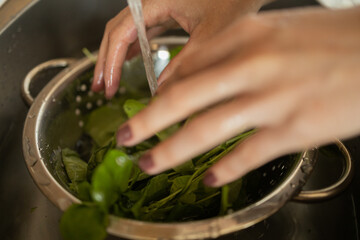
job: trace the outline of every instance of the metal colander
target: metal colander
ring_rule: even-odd
[[[28,168],[35,182],[44,194],[57,206],[62,210],[79,201],[60,180],[55,170],[57,163],[53,161],[54,149],[68,147],[72,147],[82,134],[83,120],[84,115],[95,108],[107,103],[103,95],[90,92],[90,83],[86,74],[91,74],[94,64],[89,58],[79,60],[67,59],[52,60],[39,65],[29,72],[24,81],[22,91],[25,101],[31,105],[25,123],[23,135],[23,147],[24,157]],[[245,207],[225,216],[196,221],[176,223],[153,223],[127,219],[111,216],[108,232],[117,236],[136,239],[197,239],[212,238],[246,228],[266,218],[277,211],[289,200],[313,201],[325,199],[333,196],[343,190],[348,183],[352,173],[351,160],[348,152],[342,143],[336,140],[335,142],[345,157],[346,163],[343,173],[338,182],[325,189],[308,192],[301,192],[302,188],[311,173],[316,160],[317,149],[308,150],[291,158],[280,158],[252,172],[252,177],[257,178],[257,185],[248,191],[247,202]],[[152,40],[151,45],[155,59],[155,68],[158,75],[168,62],[170,57],[164,58],[169,49],[186,43],[187,38],[175,37],[168,37]],[[34,100],[29,91],[32,80],[41,72],[47,69],[59,67],[65,68],[48,83]],[[140,60],[125,63],[123,74],[142,81],[134,81],[127,83],[134,85],[146,81],[143,67]],[[120,92],[125,90],[120,88]]]

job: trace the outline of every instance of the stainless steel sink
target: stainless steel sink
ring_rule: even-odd
[[[125,0],[103,0],[99,1],[91,0],[47,0],[38,2],[24,12],[5,29],[0,20],[0,86],[0,216],[0,239],[8,240],[54,240],[61,239],[58,228],[58,222],[62,213],[46,199],[33,182],[26,168],[22,154],[21,137],[24,120],[28,109],[20,97],[20,84],[27,72],[36,65],[46,60],[61,57],[82,57],[81,48],[86,47],[93,50],[98,48],[106,21],[113,16],[125,6]],[[360,157],[360,138],[355,138],[346,142],[355,160],[356,172],[355,178],[351,187],[341,195],[333,199],[322,203],[306,204],[290,202],[277,213],[266,220],[246,230],[220,238],[223,239],[297,239],[315,240],[360,239],[357,226],[359,213],[360,188],[360,168],[357,162]],[[337,156],[327,159],[322,157],[307,187],[310,188],[322,186],[328,182],[335,180],[339,173],[339,166]],[[315,4],[311,1],[292,1],[277,2],[273,7]],[[109,239],[117,239],[109,235]],[[29,3],[31,1],[20,1]]]

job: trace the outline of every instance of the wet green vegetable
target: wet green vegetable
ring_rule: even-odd
[[[110,105],[103,106],[90,113],[84,129],[84,134],[92,139],[92,144],[76,144],[82,146],[82,152],[85,145],[91,147],[89,159],[81,160],[78,153],[69,149],[63,149],[61,154],[70,187],[84,203],[71,208],[65,213],[61,221],[61,229],[64,239],[88,239],[88,234],[80,235],[70,222],[81,221],[78,231],[84,231],[84,224],[97,225],[94,239],[103,239],[105,235],[98,229],[106,227],[104,217],[109,214],[146,221],[167,222],[196,220],[225,214],[234,207],[234,203],[240,200],[243,182],[241,179],[221,188],[210,188],[203,185],[202,180],[207,169],[254,131],[247,132],[228,141],[206,153],[161,174],[154,176],[150,176],[141,171],[134,162],[148,149],[153,147],[181,127],[181,123],[176,124],[153,137],[134,147],[117,149],[116,150],[114,136],[116,128],[107,124],[102,132],[100,126],[117,116],[117,123],[120,124],[136,114],[146,106],[143,102],[133,99],[122,101],[122,108]],[[80,218],[78,214],[85,214],[87,218]],[[111,114],[109,109],[115,110]],[[85,141],[83,137],[78,141]]]
[[[253,131],[246,132],[224,143],[204,154],[190,160],[181,165],[155,176],[150,176],[140,170],[134,162],[147,151],[176,132],[186,121],[175,124],[132,148],[116,148],[115,135],[117,127],[146,107],[149,101],[140,84],[136,82],[137,87],[133,87],[127,83],[134,81],[140,77],[129,75],[125,70],[121,84],[128,90],[123,94],[118,96],[107,104],[88,113],[84,118],[83,135],[74,148],[78,152],[68,149],[56,150],[54,155],[56,160],[56,175],[60,182],[77,196],[84,203],[72,205],[64,214],[60,223],[61,234],[65,240],[99,240],[105,238],[109,214],[121,217],[156,222],[172,222],[197,220],[226,214],[234,208],[240,208],[244,202],[246,180],[239,180],[220,188],[212,188],[205,186],[202,182],[206,170],[235,147],[240,142],[253,133]],[[182,49],[180,47],[171,52],[172,57]],[[146,76],[143,72],[141,76]]]

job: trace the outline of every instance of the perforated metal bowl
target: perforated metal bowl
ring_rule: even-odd
[[[78,60],[70,59],[60,59],[48,61],[34,68],[25,78],[22,91],[24,98],[31,106],[25,122],[23,136],[23,153],[28,168],[35,182],[44,194],[58,207],[62,210],[79,201],[59,180],[55,170],[56,163],[52,161],[53,150],[59,147],[73,147],[77,139],[82,135],[82,114],[106,103],[104,98],[89,91],[89,82],[81,79],[82,75],[93,68],[93,62],[87,58]],[[317,150],[313,149],[305,151],[292,160],[285,158],[276,160],[256,170],[260,184],[249,197],[250,201],[245,207],[225,216],[196,221],[177,223],[153,223],[127,219],[111,216],[108,232],[117,236],[136,239],[195,239],[214,238],[228,233],[246,228],[266,218],[277,211],[288,201],[292,199],[303,201],[317,201],[332,197],[343,190],[349,182],[352,174],[352,163],[348,152],[340,141],[334,140],[340,151],[344,154],[346,163],[343,173],[338,182],[325,189],[308,192],[300,191],[311,173],[315,163]],[[152,40],[151,46],[155,56],[161,55],[161,58],[155,58],[155,63],[160,70],[169,61],[164,53],[173,47],[185,44],[187,39],[176,37],[169,37]],[[66,68],[47,84],[34,100],[29,91],[29,87],[34,77],[44,70],[56,67]],[[136,75],[137,78],[144,78],[143,68],[137,63],[126,63],[123,74]]]

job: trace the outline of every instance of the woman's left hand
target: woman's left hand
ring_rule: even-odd
[[[139,166],[149,174],[155,174],[177,165],[199,154],[248,129],[257,128],[257,132],[209,169],[204,181],[210,186],[220,186],[236,179],[271,160],[282,155],[314,146],[331,142],[334,137],[343,138],[351,137],[360,132],[360,8],[334,11],[317,8],[271,12],[245,17],[234,23],[214,38],[206,42],[183,57],[182,63],[164,83],[160,90],[156,99],[146,108],[123,125],[118,131],[117,140],[119,145],[133,146],[161,130],[196,113],[196,117],[175,134],[152,149],[139,161]]]

